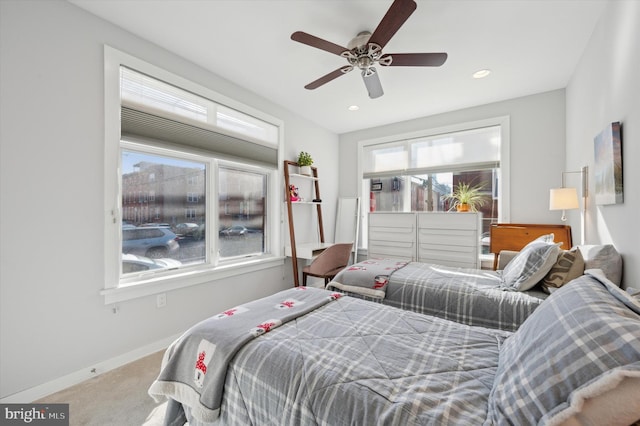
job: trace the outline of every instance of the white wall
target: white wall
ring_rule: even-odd
[[[356,155],[359,141],[448,126],[503,116],[510,116],[510,223],[561,223],[559,214],[548,210],[550,188],[560,186],[561,174],[565,162],[564,153],[565,131],[565,91],[562,89],[553,91],[417,119],[340,135],[340,196],[355,196],[357,192],[357,173],[352,160]],[[574,240],[580,236],[574,230],[573,234]]]
[[[567,120],[566,170],[576,170],[585,165],[589,165],[590,177],[594,176],[594,137],[612,122],[620,121],[622,125],[624,204],[596,206],[593,197],[589,198],[586,235],[588,244],[613,243],[622,254],[624,262],[623,285],[640,289],[640,224],[637,218],[640,207],[640,170],[638,164],[640,154],[640,2],[633,0],[621,0],[609,3],[588,44],[566,90]],[[573,226],[579,226],[579,216],[570,211],[569,219]],[[590,179],[589,190],[594,191],[594,181]]]
[[[327,131],[326,134],[319,130],[308,132],[307,128],[313,125],[302,120],[291,120],[286,122],[286,133],[296,135],[295,139],[286,145],[285,156],[288,160],[296,161],[300,151],[310,152],[314,161],[313,166],[318,167],[319,185],[322,202],[323,226],[325,242],[333,242],[334,238],[338,196],[339,177],[337,172],[338,168],[336,161],[338,146],[338,136]],[[293,210],[296,242],[320,242],[320,236],[318,231],[316,205],[295,205]],[[289,246],[290,242],[288,219],[285,205],[283,205],[282,240],[284,245]],[[301,190],[301,194],[308,198],[313,192],[313,184],[311,180],[307,182],[298,179],[295,183]],[[286,258],[285,273],[287,282],[293,282],[293,274],[291,262],[291,258]],[[299,259],[299,283],[302,283],[301,269],[308,261]],[[309,285],[322,280],[309,277]]]
[[[0,150],[0,231],[0,399],[16,395],[39,397],[38,392],[88,377],[92,368],[100,369],[159,348],[170,338],[194,323],[230,306],[292,286],[290,264],[262,271],[167,293],[167,307],[158,310],[154,297],[142,298],[119,304],[116,315],[98,293],[103,288],[104,150],[103,44],[107,44],[283,120],[285,124],[285,158],[293,160],[301,148],[310,151],[323,172],[321,176],[323,198],[327,200],[325,224],[333,235],[338,179],[334,162],[338,151],[338,136],[239,87],[92,15],[64,1],[24,1],[2,0],[0,4]]]

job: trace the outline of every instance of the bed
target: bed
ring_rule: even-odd
[[[621,257],[612,245],[571,247],[571,232],[569,226],[557,225],[493,224],[491,229],[491,247],[496,253],[509,254],[512,261],[502,270],[479,270],[416,262],[407,262],[394,259],[369,259],[350,266],[341,271],[326,287],[331,290],[343,292],[351,296],[425,314],[433,315],[470,325],[476,325],[510,331],[516,330],[531,313],[542,304],[551,292],[582,274],[584,269],[599,268],[615,283],[619,285],[621,278]]]
[[[640,302],[609,281],[599,270],[593,270],[559,289],[514,332],[467,325],[346,296],[323,289],[298,287],[225,311],[192,327],[166,350],[158,378],[148,391],[157,401],[168,399],[165,424],[207,425],[270,424],[286,425],[413,424],[487,424],[577,424],[589,420],[595,424],[628,425],[640,418]]]
[[[331,290],[340,291],[354,297],[424,314],[432,315],[469,325],[476,325],[510,331],[516,330],[522,323],[549,295],[538,288],[523,292],[510,291],[503,286],[500,271],[470,269],[417,262],[405,262],[394,259],[370,259],[348,267],[338,274],[326,287]]]

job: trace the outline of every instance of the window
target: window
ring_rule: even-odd
[[[279,153],[282,140],[279,121],[219,95],[214,92],[111,48],[105,48],[106,168],[106,199],[109,218],[106,233],[106,279],[104,292],[106,304],[194,284],[209,282],[221,277],[244,273],[283,263],[279,239],[280,204],[277,199]]]
[[[508,133],[509,125],[508,117],[463,124],[449,128],[426,131],[417,134],[377,141],[361,142],[362,162],[362,196],[370,200],[367,211],[396,211],[400,212],[423,211],[450,211],[454,205],[448,196],[457,185],[462,183],[480,187],[485,202],[479,209],[483,215],[483,231],[488,232],[491,222],[508,221],[508,203],[504,202],[508,194],[508,154],[509,146]]]
[[[143,203],[129,202],[125,196],[122,201],[123,221],[129,226],[134,225],[134,229],[123,229],[122,254],[132,254],[152,258],[169,258],[180,261],[184,265],[194,265],[206,262],[204,239],[199,240],[198,244],[192,244],[185,233],[179,232],[178,219],[187,203],[193,206],[194,200],[179,195],[184,194],[190,175],[203,175],[200,193],[206,193],[205,178],[211,162],[189,160],[180,156],[167,154],[159,155],[153,148],[123,140],[121,144],[121,181],[123,195],[131,190],[137,190],[144,194],[153,193],[159,195],[145,199]],[[190,207],[192,214],[187,217],[199,226],[206,227],[207,217],[205,206],[203,202],[200,208]],[[135,242],[127,242],[126,234],[139,236]],[[156,230],[155,239],[151,237],[150,230]],[[156,179],[148,179],[149,175],[154,175]],[[153,212],[151,217],[146,211]],[[170,228],[160,230],[160,227]]]
[[[267,176],[261,173],[221,166],[219,176],[219,201],[218,206],[220,226],[219,238],[220,248],[220,257],[225,260],[239,256],[249,256],[263,251],[265,246],[265,230],[264,223],[266,207],[265,203],[267,191]]]

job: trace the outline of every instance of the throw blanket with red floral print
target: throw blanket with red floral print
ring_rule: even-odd
[[[384,299],[386,291],[390,276],[397,270],[406,266],[408,262],[395,259],[379,258],[372,258],[347,267],[340,272],[331,282],[327,288],[353,293],[374,298]]]
[[[149,389],[149,394],[158,402],[166,397],[192,407],[192,415],[203,422],[212,422],[219,416],[223,390],[228,364],[242,346],[270,330],[320,307],[340,297],[340,293],[307,287],[297,287],[229,309],[201,322],[194,326],[174,342],[167,350],[164,355],[160,374]]]

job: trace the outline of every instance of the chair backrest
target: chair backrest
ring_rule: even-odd
[[[332,245],[320,253],[313,261],[309,267],[309,272],[315,274],[321,275],[340,267],[345,267],[348,265],[352,249],[353,243],[341,243]]]

